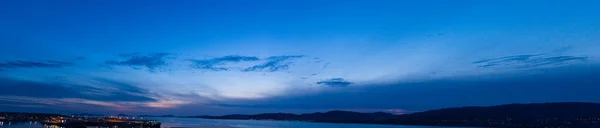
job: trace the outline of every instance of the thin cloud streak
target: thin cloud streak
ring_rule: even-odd
[[[270,72],[274,72],[281,71],[289,69],[290,65],[294,63],[291,60],[305,57],[302,55],[292,55],[290,56],[273,56],[265,59],[267,62],[247,68],[242,70],[244,72],[254,72],[261,71]]]
[[[477,64],[477,67],[483,68],[502,67],[528,68],[535,68],[545,66],[557,65],[564,64],[572,62],[582,62],[587,61],[590,57],[582,56],[568,56],[564,55],[560,56],[545,56],[541,54],[535,55],[523,55],[509,56],[498,58],[488,59],[472,62],[473,64]]]
[[[198,69],[213,71],[225,71],[230,70],[231,67],[227,67],[226,64],[230,63],[249,62],[261,60],[258,57],[250,56],[229,55],[231,56],[226,56],[208,59],[203,60],[189,59],[191,60],[188,60],[194,63],[189,66],[196,69]]]
[[[11,61],[0,63],[0,69],[7,69],[26,68],[63,68],[68,66],[72,66],[75,64],[71,62],[57,61],[53,60],[39,61],[29,61],[17,60],[15,61]]]
[[[330,79],[317,82],[316,83],[316,84],[323,85],[330,87],[346,87],[352,84],[354,84],[354,83],[344,80],[346,79],[340,78],[334,78]]]
[[[143,67],[147,68],[148,71],[153,72],[162,67],[169,65],[169,60],[172,55],[173,54],[167,53],[155,53],[146,55],[138,54],[140,53],[136,53],[134,54],[124,54],[120,55],[120,56],[125,59],[119,60],[114,60],[106,61],[105,64],[110,65],[123,66],[127,66],[136,69]]]

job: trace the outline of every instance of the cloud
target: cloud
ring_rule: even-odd
[[[141,67],[146,67],[149,71],[153,72],[154,71],[158,68],[169,65],[168,64],[168,60],[171,55],[172,54],[166,53],[157,53],[145,55],[142,55],[138,53],[133,53],[135,54],[125,54],[119,55],[123,58],[125,58],[124,60],[120,60],[106,61],[105,63],[109,65],[111,65],[128,66],[132,68],[137,69]]]
[[[190,101],[183,101],[178,99],[168,98],[133,85],[118,81],[97,78],[87,82],[82,82],[87,84],[78,85],[55,83],[46,83],[0,77],[0,102],[0,106],[29,105],[35,107],[63,108],[70,107],[66,109],[80,109],[99,106],[108,111],[114,110],[123,111],[136,111],[136,108],[154,108],[158,109],[165,108],[174,108],[182,105],[194,103]]]
[[[189,66],[196,69],[200,69],[214,71],[225,71],[230,69],[232,67],[225,67],[226,64],[229,63],[248,62],[261,60],[258,57],[250,56],[229,55],[231,56],[226,56],[209,59],[201,60],[190,59],[189,61],[193,62],[194,63]]]
[[[48,106],[39,105],[39,104],[32,105],[28,105],[20,103],[14,104],[3,103],[1,104],[0,105],[1,106],[15,107],[20,108],[43,108]]]
[[[183,105],[193,103],[188,101],[174,100],[158,100],[160,101],[152,102],[145,103],[146,106],[154,108],[174,108],[180,105]]]
[[[2,63],[0,63],[0,69],[6,69],[25,68],[61,68],[74,65],[74,63],[61,61],[48,60],[44,61],[26,61],[19,60],[15,61],[10,61]]]
[[[234,68],[242,68],[238,71],[247,72],[272,72],[281,71],[289,69],[289,67],[293,62],[290,60],[305,57],[301,55],[279,56],[273,56],[266,58],[261,59],[257,57],[253,56],[249,56],[229,55],[231,56],[226,56],[208,59],[201,60],[193,59],[188,59],[193,63],[189,66],[196,69],[199,69],[213,71],[228,71]],[[226,64],[238,63],[241,62],[257,62],[249,67],[235,67],[229,66]]]
[[[331,79],[325,80],[317,82],[316,84],[318,84],[327,86],[332,87],[346,87],[351,84],[354,84],[351,82],[347,81],[342,78],[333,78]]]
[[[141,102],[121,101],[102,101],[94,100],[79,98],[45,98],[35,97],[13,96],[0,96],[0,106],[14,106],[18,105],[19,107],[38,108],[42,107],[45,108],[52,108],[57,107],[71,111],[75,110],[84,111],[116,111],[142,111],[147,110],[153,108],[166,108],[175,107],[176,105],[180,105],[187,104],[187,102],[179,101],[172,101],[168,100],[164,101],[145,101]],[[88,109],[90,108],[95,108],[92,110]],[[160,106],[156,106],[157,103]]]
[[[486,63],[503,62],[520,61],[524,61],[527,60],[532,57],[539,56],[541,55],[516,55],[514,56],[508,56],[499,58],[487,59],[474,62],[472,62],[477,64],[482,63]]]
[[[488,59],[472,62],[472,63],[477,64],[477,67],[485,68],[492,67],[506,67],[527,68],[533,68],[543,66],[563,64],[568,62],[577,61],[586,61],[590,57],[578,56],[544,56],[541,54],[537,54],[535,55],[519,55],[502,57],[498,58]]]
[[[290,62],[290,60],[305,57],[302,55],[293,55],[289,56],[274,56],[264,59],[268,61],[262,64],[252,66],[242,70],[244,72],[258,71],[273,72],[285,70],[289,69],[289,65],[293,63],[294,62]]]
[[[0,78],[0,96],[21,96],[25,97],[48,98],[80,98],[101,101],[155,101],[150,92],[144,89],[125,84],[106,83],[102,81],[95,83],[102,86],[75,85],[56,83],[45,83],[5,78]]]
[[[86,98],[95,100],[108,101],[117,99],[121,101],[156,101],[156,97],[161,97],[157,94],[153,93],[146,89],[142,88],[123,82],[107,79],[97,78],[90,83],[98,86],[83,86],[88,89],[83,91],[86,94],[95,94],[93,95],[88,95]],[[110,99],[114,97],[116,99]]]

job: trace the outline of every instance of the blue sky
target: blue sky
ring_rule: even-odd
[[[411,112],[448,107],[513,103],[580,101],[582,102],[600,102],[600,98],[594,96],[600,88],[600,79],[593,75],[599,73],[600,35],[599,1],[588,0],[560,1],[486,1],[468,0],[452,1],[430,0],[385,1],[381,0],[359,1],[245,1],[239,0],[211,1],[162,1],[148,0],[64,1],[24,0],[0,2],[0,93],[0,110],[73,113],[72,112],[171,114],[219,114],[275,112],[308,112],[332,110]]]

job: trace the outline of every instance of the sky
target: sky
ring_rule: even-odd
[[[6,0],[0,3],[0,111],[13,111],[64,113],[105,113],[198,115],[245,114],[269,112],[284,112],[299,113],[338,110],[365,112],[381,111],[402,114],[449,107],[482,106],[516,103],[565,102],[600,102],[600,39],[600,1],[594,0],[525,0],[488,1],[472,0],[370,0],[366,1],[344,0],[258,0],[254,1],[238,0],[201,1],[193,0],[164,1],[154,0]]]

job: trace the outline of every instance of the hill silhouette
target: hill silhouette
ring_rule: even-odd
[[[398,116],[392,114],[380,112],[376,113],[364,113],[344,111],[330,111],[324,113],[316,112],[318,113],[300,114],[301,115],[296,114],[284,113],[268,113],[252,115],[239,115],[241,114],[218,116],[198,116],[199,118],[218,119],[241,119],[250,120],[248,119],[257,120],[273,120],[296,121],[303,121],[320,122],[343,123],[373,123],[377,122],[386,121],[390,119],[394,119]]]
[[[395,115],[381,112],[373,113],[365,113],[342,111],[331,111],[323,113],[296,114],[284,113],[270,113],[251,115],[244,115],[238,114],[234,115],[214,116],[193,116],[196,118],[221,119],[265,120],[302,121],[318,122],[341,123],[358,123],[381,124],[417,125],[454,126],[469,126],[492,127],[520,127],[524,128],[539,127],[570,127],[585,128],[600,127],[600,104],[594,103],[568,102],[560,103],[546,103],[524,104],[513,104],[482,107],[469,107],[449,108],[415,113],[402,115]]]

